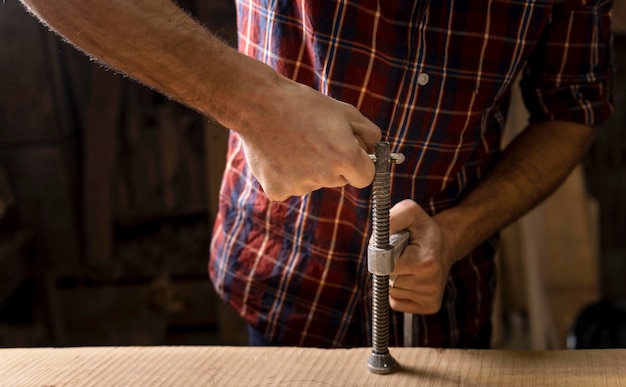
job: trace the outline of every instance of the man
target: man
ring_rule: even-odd
[[[488,347],[490,334],[489,322],[495,277],[493,258],[499,230],[539,203],[559,185],[581,158],[593,138],[593,128],[604,123],[611,111],[607,87],[610,74],[610,1],[331,1],[237,1],[239,49],[246,57],[225,46],[167,1],[69,0],[52,5],[44,0],[23,0],[35,14],[66,38],[95,57],[215,119],[232,129],[209,270],[216,289],[247,320],[254,343],[332,347],[369,345],[369,280],[365,259],[370,227],[370,189],[374,168],[366,153],[381,137],[406,156],[405,163],[393,168],[391,231],[410,230],[412,240],[396,264],[394,287],[390,289],[390,305],[395,311],[419,314],[419,343],[426,346]],[[504,152],[498,151],[510,90],[518,74],[523,74],[522,88],[532,118],[527,128]],[[392,346],[401,343],[400,313],[392,315]]]

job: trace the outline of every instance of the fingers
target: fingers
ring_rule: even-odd
[[[355,107],[332,99],[310,89],[296,86],[300,98],[291,98],[286,101],[292,104],[293,115],[286,116],[277,124],[265,125],[262,132],[258,130],[240,134],[244,147],[244,152],[251,172],[257,179],[267,196],[272,200],[284,200],[291,196],[301,196],[323,187],[334,188],[349,184],[357,188],[363,188],[371,184],[376,168],[367,153],[381,137],[380,129],[360,113]],[[309,106],[316,106],[317,113],[312,114]]]
[[[323,178],[323,183],[316,183],[308,182],[305,180],[299,181],[295,184],[289,185],[287,180],[267,179],[263,180],[263,177],[261,173],[256,173],[252,172],[257,178],[264,193],[273,201],[283,201],[292,196],[302,196],[324,187],[333,188],[341,187],[351,183],[342,175],[337,176],[335,175]]]
[[[245,146],[246,156],[252,173],[257,178],[265,193],[271,200],[282,201],[292,196],[301,196],[324,187],[331,188],[342,187],[348,184],[356,188],[363,188],[371,184],[374,176],[375,166],[368,154],[355,138],[352,154],[340,157],[341,162],[328,165],[313,164],[320,169],[315,170],[316,174],[301,173],[296,177],[290,179],[276,171],[280,169],[274,165],[271,169],[262,161],[247,155],[252,153]]]
[[[381,131],[377,126],[360,114],[357,110],[358,116],[355,121],[351,123],[355,140],[355,145],[352,152],[346,155],[347,159],[346,169],[343,175],[350,182],[348,183],[356,188],[363,188],[369,185],[373,181],[375,170],[374,164],[370,158],[368,152],[373,152],[375,143],[381,140]]]
[[[373,123],[355,109],[358,116],[354,118],[353,122],[351,124],[354,136],[358,139],[361,146],[366,152],[373,153],[375,144],[381,140],[382,136],[381,130]]]
[[[410,313],[428,314],[435,313],[440,309],[449,271],[444,254],[442,234],[436,222],[415,202],[410,200],[405,200],[397,204],[391,209],[390,220],[390,231],[407,230],[411,233],[410,244],[406,246],[401,255],[395,262],[395,267],[391,275],[398,276],[389,291],[390,298],[390,306],[395,310]]]
[[[363,188],[369,185],[373,180],[375,171],[375,167],[367,152],[359,146],[354,149],[354,152],[347,164],[342,176],[348,181],[350,185],[356,188]]]
[[[302,196],[324,187],[334,188],[344,186],[349,183],[348,179],[340,173],[336,162],[327,164],[320,163],[319,158],[303,156],[299,161],[292,164],[289,160],[281,162],[268,157],[264,157],[264,152],[260,151],[253,142],[249,141],[242,137],[244,154],[250,171],[259,183],[263,192],[273,201],[283,201],[292,196]],[[298,152],[296,156],[302,156],[302,152]]]
[[[392,309],[399,312],[415,314],[420,314],[424,315],[437,313],[441,308],[441,302],[425,302],[399,299],[391,298],[390,296],[389,302]]]
[[[390,307],[396,311],[421,314],[432,314],[438,312],[440,309],[444,291],[443,287],[435,283],[425,284],[418,281],[414,276],[406,275],[398,275],[389,290],[389,297]]]
[[[364,116],[354,107],[348,106],[350,111],[351,119],[350,124],[355,141],[352,152],[346,154],[347,162],[343,175],[350,182],[348,183],[356,188],[363,188],[369,185],[373,180],[375,167],[368,154],[373,153],[375,144],[380,141],[382,136],[381,131],[378,127]]]

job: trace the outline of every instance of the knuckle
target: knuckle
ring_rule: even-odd
[[[427,274],[429,278],[438,279],[442,278],[443,272],[443,268],[437,258],[434,254],[429,254],[426,258],[423,266],[421,269],[423,273]]]
[[[283,201],[287,199],[289,197],[284,190],[281,189],[270,184],[268,185],[264,185],[266,186],[261,185],[262,190],[268,198],[272,201]]]

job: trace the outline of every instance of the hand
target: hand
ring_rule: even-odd
[[[257,179],[270,199],[280,201],[292,196],[299,196],[323,187],[338,187],[349,184],[360,189],[370,184],[374,175],[374,165],[367,153],[373,151],[374,144],[381,139],[380,129],[365,117],[354,107],[325,96],[311,88],[291,81],[280,80],[281,86],[268,98],[252,107],[252,116],[244,120],[255,128],[234,129],[239,132],[244,144],[244,152],[251,171]]]
[[[390,304],[391,308],[397,311],[419,314],[430,314],[438,312],[440,308],[450,268],[453,264],[449,262],[448,251],[443,231],[437,222],[431,217],[415,202],[411,200],[405,200],[393,206],[390,212],[390,233],[406,230],[410,231],[410,242],[401,255],[395,262],[395,268],[391,275],[397,275],[393,288],[389,288]]]

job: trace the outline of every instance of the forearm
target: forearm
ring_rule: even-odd
[[[458,205],[435,216],[448,240],[449,256],[454,261],[464,258],[471,250],[496,232],[513,222],[533,208],[552,193],[567,177],[573,169],[580,161],[593,139],[593,129],[579,124],[557,121],[532,124],[517,137],[504,151],[500,159],[487,176]]]
[[[76,46],[113,68],[132,77],[182,103],[212,117],[226,127],[239,133],[248,166],[269,197],[274,200],[283,200],[292,195],[302,195],[322,187],[339,187],[348,183],[359,188],[369,185],[373,179],[374,167],[366,152],[381,138],[380,129],[352,106],[337,101],[281,75],[265,64],[241,54],[212,35],[169,0],[22,0],[36,16]]]
[[[253,92],[249,85],[259,86],[253,90],[268,90],[278,75],[263,64],[242,55],[212,35],[169,0],[138,0],[134,1],[114,0],[67,0],[55,2],[44,0],[22,0],[29,9],[54,30],[78,47],[109,66],[128,75],[153,88],[213,118],[230,127],[246,128],[237,121],[245,120],[241,113],[247,110],[241,104],[254,98],[242,99],[241,95]]]

